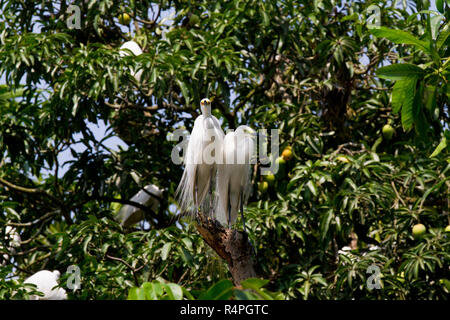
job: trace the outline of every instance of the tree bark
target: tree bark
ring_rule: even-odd
[[[237,287],[244,280],[252,277],[256,277],[256,273],[254,269],[252,254],[253,251],[247,236],[244,232],[225,228],[216,220],[199,213],[197,216],[197,223],[196,228],[205,241],[222,258],[227,262],[232,278],[233,282]]]

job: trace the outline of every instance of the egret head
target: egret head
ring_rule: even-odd
[[[202,114],[206,117],[211,115],[211,101],[207,98],[203,98],[200,103],[201,107]]]

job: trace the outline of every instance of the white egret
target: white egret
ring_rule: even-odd
[[[240,210],[245,232],[245,221],[243,215],[243,207],[247,201],[251,191],[251,163],[256,155],[255,149],[256,145],[256,134],[254,130],[247,126],[240,126],[233,132],[229,132],[225,137],[223,143],[223,164],[218,166],[217,181],[218,199],[216,211],[217,220],[223,224],[227,223],[229,227],[236,221],[238,212]]]
[[[5,234],[4,238],[6,247],[1,246],[0,244],[0,250],[4,249],[9,252],[13,254],[16,252],[16,248],[19,248],[21,244],[21,239],[20,235],[14,227],[10,226],[6,226],[5,229]],[[9,261],[10,257],[8,254],[4,253],[0,258],[0,266],[4,265]]]
[[[23,282],[26,283],[35,284],[37,288],[36,289],[37,291],[42,292],[45,296],[32,295],[30,300],[66,300],[67,296],[66,291],[62,288],[53,288],[58,285],[57,281],[60,276],[60,272],[56,270],[52,272],[47,270],[41,270],[28,278]]]
[[[5,229],[5,239],[6,241],[9,245],[9,250],[20,247],[21,239],[20,235],[19,234],[15,228],[11,226],[6,226]]]
[[[177,198],[183,213],[192,213],[192,210],[198,210],[200,206],[205,210],[212,208],[214,200],[211,190],[214,184],[217,168],[216,158],[220,157],[219,153],[223,142],[224,135],[223,131],[217,118],[211,114],[211,101],[206,98],[201,100],[201,108],[202,114],[196,118],[189,140],[185,155],[183,160],[185,167],[182,177],[176,192]]]
[[[21,247],[20,246],[20,242],[21,240],[20,235],[17,231],[16,228],[10,226],[6,226],[5,229],[5,240],[10,242],[9,243],[10,247],[15,248]]]
[[[132,41],[128,41],[123,44],[122,45],[119,50],[119,55],[122,57],[128,56],[130,55],[129,50],[133,55],[137,56],[141,55],[143,52],[139,45],[136,42]],[[141,78],[142,73],[142,69],[137,72],[131,69],[131,73],[139,83]]]
[[[158,212],[159,207],[160,203],[160,199],[162,195],[162,190],[155,185],[151,184],[146,186],[132,197],[129,201],[132,201],[151,208],[152,212]],[[123,227],[129,227],[140,221],[144,218],[144,212],[143,210],[132,205],[123,205],[115,217],[120,223]]]

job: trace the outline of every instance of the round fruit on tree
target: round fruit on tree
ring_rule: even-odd
[[[265,194],[263,193],[267,192],[267,190],[269,186],[268,182],[266,181],[262,181],[258,183],[258,189],[261,193]]]
[[[293,156],[292,149],[291,147],[287,147],[283,150],[282,155],[283,159],[287,161],[289,161]]]
[[[418,238],[422,237],[425,233],[426,231],[426,227],[422,224],[417,224],[413,226],[412,231],[414,238]]]
[[[445,228],[444,232],[445,232],[448,233],[446,232],[450,233],[450,225],[447,225]]]
[[[123,13],[119,15],[118,20],[119,18],[119,23],[123,25],[129,25],[129,24],[131,20],[130,16],[126,13]]]
[[[267,181],[269,185],[269,186],[273,186],[273,185],[275,181],[275,175],[274,177],[273,173],[269,173],[269,174],[263,176],[265,181]]]
[[[383,126],[382,131],[383,137],[387,140],[391,140],[395,132],[394,128],[391,125],[387,124]]]

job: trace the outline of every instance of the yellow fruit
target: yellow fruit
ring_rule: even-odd
[[[269,185],[267,181],[262,181],[258,183],[258,189],[261,193],[265,193],[267,190],[269,186]]]
[[[445,229],[445,232],[450,232],[450,225],[447,225]]]
[[[422,224],[417,224],[413,226],[412,231],[414,238],[419,238],[424,235],[426,231],[426,227]]]
[[[275,176],[271,173],[268,174],[263,176],[265,181],[267,181],[270,187],[271,186],[274,184],[275,180]]]
[[[129,25],[129,24],[131,20],[130,16],[126,13],[123,13],[119,15],[118,20],[119,18],[119,23],[123,25]]]
[[[383,137],[387,140],[391,140],[393,135],[395,132],[394,128],[391,125],[387,124],[383,126],[382,131]]]
[[[282,155],[283,159],[287,161],[291,159],[292,159],[293,155],[292,150],[291,148],[285,148],[282,153]]]

